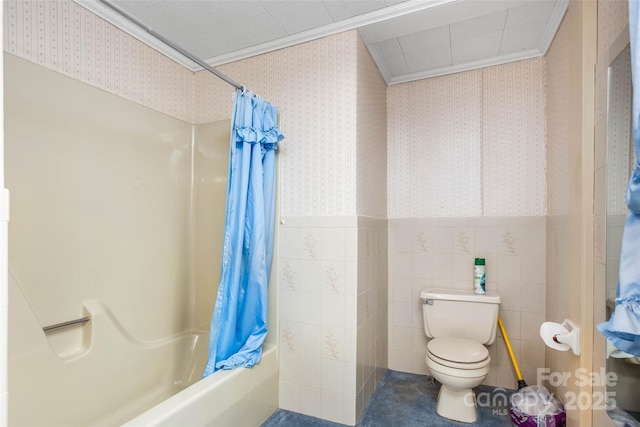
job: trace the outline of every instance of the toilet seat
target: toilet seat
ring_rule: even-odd
[[[433,339],[427,344],[427,357],[433,361],[443,366],[458,369],[470,370],[481,369],[488,366],[490,362],[490,358],[489,353],[486,347],[476,341],[460,338],[441,337]]]

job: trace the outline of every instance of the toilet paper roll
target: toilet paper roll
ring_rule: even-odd
[[[559,335],[564,335],[570,333],[563,325],[553,322],[544,322],[540,328],[540,335],[545,344],[549,347],[556,350],[562,351],[566,351],[570,349],[569,344],[559,343],[553,340],[554,336]]]

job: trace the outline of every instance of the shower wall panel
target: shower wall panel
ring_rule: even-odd
[[[11,192],[9,315],[9,420],[11,425],[116,425],[171,392],[175,392],[201,373],[194,347],[207,346],[209,324],[217,292],[222,244],[229,150],[229,120],[194,126],[9,54],[5,54],[5,113],[6,185]],[[89,322],[45,334],[41,327],[83,317],[90,316]],[[269,291],[269,305],[276,305],[277,287]],[[276,325],[277,310],[271,311],[268,324]],[[44,410],[32,412],[34,405]]]
[[[214,303],[216,299],[220,273],[220,265],[222,250],[222,241],[225,213],[225,207],[228,173],[230,125],[230,119],[204,124],[195,125],[194,176],[195,180],[194,185],[195,210],[194,215],[194,268],[195,298],[194,303],[195,329],[209,330]]]
[[[128,332],[139,339],[150,340],[174,334],[189,328],[191,291],[188,270],[191,125],[100,90],[5,53],[5,104],[6,180],[12,196],[10,232],[10,278],[18,284],[39,324],[43,326],[81,317],[83,300],[98,299],[107,305]],[[51,339],[66,341],[56,350],[63,353],[74,352],[73,337],[59,338],[73,333],[73,327],[69,333],[52,334]],[[20,325],[12,325],[10,335],[19,333]]]

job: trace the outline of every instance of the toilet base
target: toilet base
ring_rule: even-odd
[[[441,385],[438,395],[436,413],[441,416],[456,421],[467,423],[474,423],[477,419],[476,396],[472,389],[463,389],[459,390],[453,389],[445,385]]]

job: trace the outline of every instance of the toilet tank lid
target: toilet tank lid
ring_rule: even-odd
[[[500,304],[501,301],[500,296],[493,292],[488,292],[485,294],[476,294],[471,290],[451,289],[423,288],[420,294],[421,300],[439,300],[462,301],[496,304]]]

